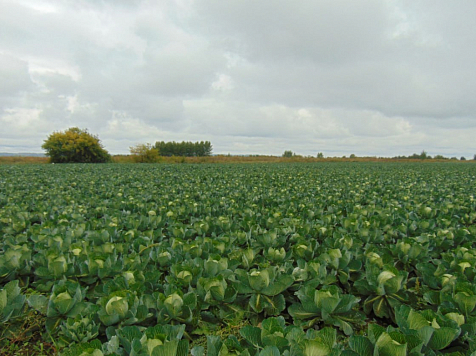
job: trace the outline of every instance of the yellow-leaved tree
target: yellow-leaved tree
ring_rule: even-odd
[[[85,130],[74,127],[62,132],[54,132],[45,140],[42,146],[46,153],[52,163],[103,163],[111,161],[111,156],[103,147],[98,137],[91,134]]]
[[[133,161],[137,163],[154,163],[159,162],[160,159],[159,154],[159,150],[154,147],[149,143],[145,144],[139,144],[130,148],[130,152],[132,156]]]

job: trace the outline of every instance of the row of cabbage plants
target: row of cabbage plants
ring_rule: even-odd
[[[0,319],[3,323],[2,340],[6,340],[32,311],[43,318],[42,337],[53,340],[64,355],[188,355],[383,355],[476,355],[476,253],[474,249],[476,238],[476,166],[472,164],[322,163],[317,164],[229,165],[102,165],[0,166]],[[238,331],[229,337],[220,331],[238,325]]]

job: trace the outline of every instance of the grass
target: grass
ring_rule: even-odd
[[[45,341],[45,335],[40,332],[44,327],[45,317],[37,313],[32,311],[19,323],[5,323],[0,331],[0,356],[55,356],[59,355],[59,350],[54,346],[53,339],[51,342]],[[214,330],[209,330],[203,335],[192,336],[192,341],[190,345],[190,350],[196,346],[203,346],[206,352],[207,346],[207,335],[218,336],[224,341],[228,336],[235,336],[238,340],[242,340],[239,330],[243,327],[250,324],[248,320],[238,319],[224,325],[221,325]]]
[[[215,330],[208,330],[207,335],[204,334],[194,338],[190,344],[190,350],[197,346],[203,347],[206,355],[207,349],[207,336],[219,336],[221,340],[224,340],[230,336],[235,336],[239,342],[243,339],[239,332],[241,328],[250,324],[249,320],[243,319],[239,319],[232,321],[226,324],[221,325]]]
[[[12,322],[3,324],[0,330],[0,356],[53,356],[58,355],[58,351],[54,345],[53,340],[50,342],[44,340],[44,336],[40,331],[44,329],[45,317],[32,310],[19,322]]]
[[[16,156],[0,156],[0,164],[39,164],[48,163],[48,158],[46,157],[38,157]]]

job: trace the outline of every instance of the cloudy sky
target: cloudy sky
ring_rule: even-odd
[[[407,155],[424,150],[431,154],[472,158],[476,151],[476,28],[474,24],[476,2],[472,0],[296,0],[0,0],[0,152],[41,152],[42,141],[52,132],[78,126],[98,135],[109,153],[128,153],[131,145],[162,140],[189,141],[210,140],[216,153],[281,155],[286,149],[304,155],[340,156],[349,154],[379,156]]]

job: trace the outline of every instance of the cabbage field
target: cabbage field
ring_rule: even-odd
[[[0,165],[0,353],[20,349],[26,343],[41,345],[43,353],[71,356],[103,355],[164,356],[186,355],[331,356],[476,355],[476,163],[359,163],[336,163],[176,165]]]

